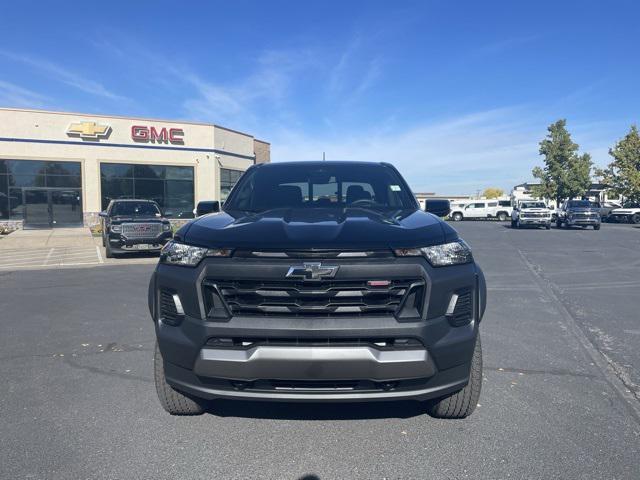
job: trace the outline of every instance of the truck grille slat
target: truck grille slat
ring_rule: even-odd
[[[162,233],[162,229],[163,227],[161,223],[122,223],[122,235],[129,239],[156,237]]]
[[[410,287],[421,280],[392,280],[388,287],[369,287],[366,280],[354,281],[341,281],[331,280],[309,283],[297,281],[271,281],[267,282],[250,280],[225,281],[207,280],[203,285],[215,287],[221,294],[232,315],[299,315],[310,316],[379,314],[384,315],[392,315],[397,312]]]
[[[173,297],[174,292],[166,289],[161,289],[159,297],[160,317],[164,322],[170,324],[174,324],[178,322],[180,314],[179,313]]]

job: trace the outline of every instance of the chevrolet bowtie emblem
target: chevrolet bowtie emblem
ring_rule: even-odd
[[[301,278],[305,280],[320,280],[323,278],[333,278],[336,274],[340,266],[327,266],[320,263],[303,263],[303,265],[295,266],[291,266],[287,272],[286,277],[291,278]]]
[[[83,121],[84,122],[72,123],[68,128],[66,133],[70,136],[75,136],[89,140],[97,140],[108,137],[111,131],[111,127],[108,125],[100,125],[95,122]]]

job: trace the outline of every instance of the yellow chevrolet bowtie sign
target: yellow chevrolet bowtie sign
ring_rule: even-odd
[[[93,140],[97,140],[108,137],[111,130],[111,126],[97,124],[96,122],[82,121],[83,122],[72,123],[67,130],[67,134],[71,136],[77,136],[83,139]]]

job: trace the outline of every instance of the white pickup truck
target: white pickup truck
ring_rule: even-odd
[[[626,204],[621,208],[613,209],[608,216],[608,221],[621,222],[626,222],[636,224],[640,224],[640,203],[632,202]]]
[[[455,221],[460,221],[464,219],[497,219],[501,221],[506,221],[512,213],[512,207],[509,200],[499,200],[478,200],[472,201],[462,204],[451,204],[450,218]]]
[[[520,228],[527,225],[540,226],[544,226],[548,231],[551,227],[552,213],[543,201],[521,201],[513,211],[511,215],[511,224],[512,228]]]

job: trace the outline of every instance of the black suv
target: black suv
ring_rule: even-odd
[[[173,236],[170,222],[164,218],[157,203],[149,200],[112,200],[105,211],[100,213],[102,228],[102,239],[107,258],[111,258],[116,254],[131,252],[150,251],[159,251]]]
[[[294,162],[253,166],[240,178],[220,212],[202,216],[182,227],[164,248],[149,286],[149,306],[156,330],[155,381],[161,405],[171,414],[201,414],[208,398],[303,401],[425,400],[430,415],[456,419],[470,415],[478,402],[482,378],[482,361],[479,326],[486,304],[485,279],[468,246],[448,224],[423,211],[398,171],[390,164],[344,162]]]

